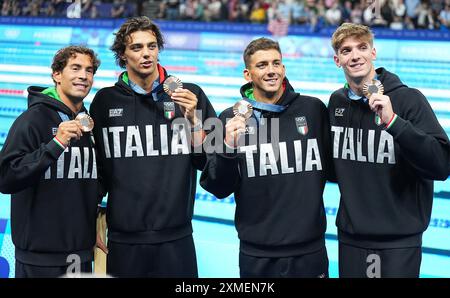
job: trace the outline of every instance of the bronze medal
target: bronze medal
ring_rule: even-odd
[[[165,91],[170,97],[174,91],[179,88],[182,88],[183,86],[181,80],[174,76],[170,76],[164,81],[163,86],[164,91]]]
[[[82,113],[76,116],[75,120],[79,122],[82,127],[82,131],[85,132],[91,132],[94,127],[94,121],[88,114]]]
[[[368,100],[372,94],[381,94],[381,96],[384,92],[384,87],[380,81],[375,79],[372,80],[364,83],[362,91],[364,95]]]
[[[233,107],[233,112],[235,116],[241,116],[245,118],[246,120],[250,118],[253,112],[253,110],[252,105],[248,102],[244,100],[239,100],[241,101],[236,102]]]
[[[362,91],[364,95],[368,100],[372,94],[381,94],[381,96],[384,92],[384,87],[380,81],[375,79],[372,80],[364,83]],[[374,121],[377,126],[380,126],[382,123],[381,118],[376,112]]]

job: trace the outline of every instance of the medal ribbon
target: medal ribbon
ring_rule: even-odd
[[[279,113],[285,110],[288,107],[279,105],[264,103],[260,102],[247,98],[244,97],[243,99],[252,105],[252,107],[258,109],[271,112]]]

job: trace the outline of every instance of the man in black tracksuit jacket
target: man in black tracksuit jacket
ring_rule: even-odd
[[[418,277],[420,272],[422,236],[429,223],[432,208],[433,192],[433,180],[444,180],[449,176],[450,153],[450,143],[425,97],[417,90],[405,86],[396,75],[382,68],[375,69],[372,62],[376,57],[376,52],[373,46],[373,35],[368,27],[354,24],[344,24],[334,32],[332,44],[336,52],[335,59],[337,66],[343,68],[347,81],[346,85],[332,94],[328,106],[333,142],[333,153],[336,175],[341,194],[341,198],[337,221],[339,244],[339,269],[341,277]],[[362,88],[364,83],[373,79],[380,81],[384,88],[384,94],[373,94],[367,99],[363,94]]]
[[[201,144],[205,136],[200,121],[216,115],[212,106],[201,88],[193,84],[186,83],[170,96],[163,90],[163,84],[168,77],[166,70],[157,63],[159,50],[163,45],[160,30],[146,17],[130,18],[119,28],[113,48],[120,66],[125,67],[127,71],[121,74],[115,86],[101,89],[96,95],[91,105],[91,114],[96,123],[94,134],[98,145],[99,163],[102,184],[108,194],[106,219],[108,227],[107,267],[107,274],[118,277],[197,277],[197,266],[191,225],[196,187],[196,173],[206,164],[206,155],[192,146]],[[201,111],[200,118],[193,114],[196,109]],[[189,139],[192,133],[193,144]],[[184,128],[192,128],[187,132]]]
[[[250,43],[244,53],[244,59],[246,63],[245,78],[250,82],[241,87],[241,94],[246,102],[253,106],[253,114],[246,122],[241,115],[234,116],[232,107],[221,113],[220,118],[225,126],[225,151],[208,155],[208,161],[201,177],[201,185],[220,199],[234,193],[236,204],[235,222],[240,240],[240,255],[239,264],[241,277],[328,277],[328,261],[324,239],[326,227],[326,220],[323,202],[323,193],[331,161],[329,126],[326,107],[319,99],[301,95],[295,92],[285,76],[285,68],[281,61],[281,53],[278,43],[265,38],[260,38]]]
[[[72,46],[62,49],[55,55],[52,66],[53,76],[56,88],[28,87],[28,109],[16,119],[10,130],[0,155],[0,192],[11,194],[11,217],[12,239],[15,246],[15,277],[58,277],[67,273],[92,272],[93,251],[96,237],[96,213],[99,195],[95,152],[93,139],[89,133],[82,133],[80,123],[73,119],[79,114],[87,112],[82,101],[89,92],[93,82],[93,75],[100,64],[93,51],[83,47]]]

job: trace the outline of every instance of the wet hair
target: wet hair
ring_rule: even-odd
[[[267,38],[262,37],[254,40],[250,42],[244,51],[243,58],[246,68],[248,68],[250,61],[251,56],[260,50],[269,50],[273,49],[278,51],[281,55],[281,50],[278,42],[272,40]]]
[[[58,50],[53,59],[51,67],[52,71],[52,77],[54,72],[62,72],[65,67],[66,67],[68,62],[70,58],[75,58],[77,54],[81,54],[89,56],[91,60],[93,67],[94,74],[95,74],[101,63],[96,54],[93,50],[84,46],[75,45],[71,45]]]
[[[156,24],[151,21],[148,17],[144,16],[136,17],[129,18],[126,22],[122,24],[118,31],[115,34],[115,39],[110,49],[114,52],[114,55],[116,62],[120,67],[125,68],[126,66],[126,62],[122,57],[125,52],[127,43],[132,33],[139,31],[151,31],[155,36],[157,41],[158,49],[161,50],[164,48],[164,40],[159,28]]]
[[[331,44],[336,54],[339,50],[343,42],[349,37],[353,37],[359,40],[368,42],[373,48],[373,43],[374,35],[370,28],[364,25],[351,23],[344,23],[340,26],[339,26],[333,34]]]

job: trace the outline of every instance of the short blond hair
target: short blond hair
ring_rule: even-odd
[[[359,24],[349,23],[344,23],[340,26],[339,26],[333,34],[331,44],[336,54],[340,48],[342,44],[347,38],[351,37],[368,42],[373,48],[373,43],[374,35],[368,26],[363,25]]]

